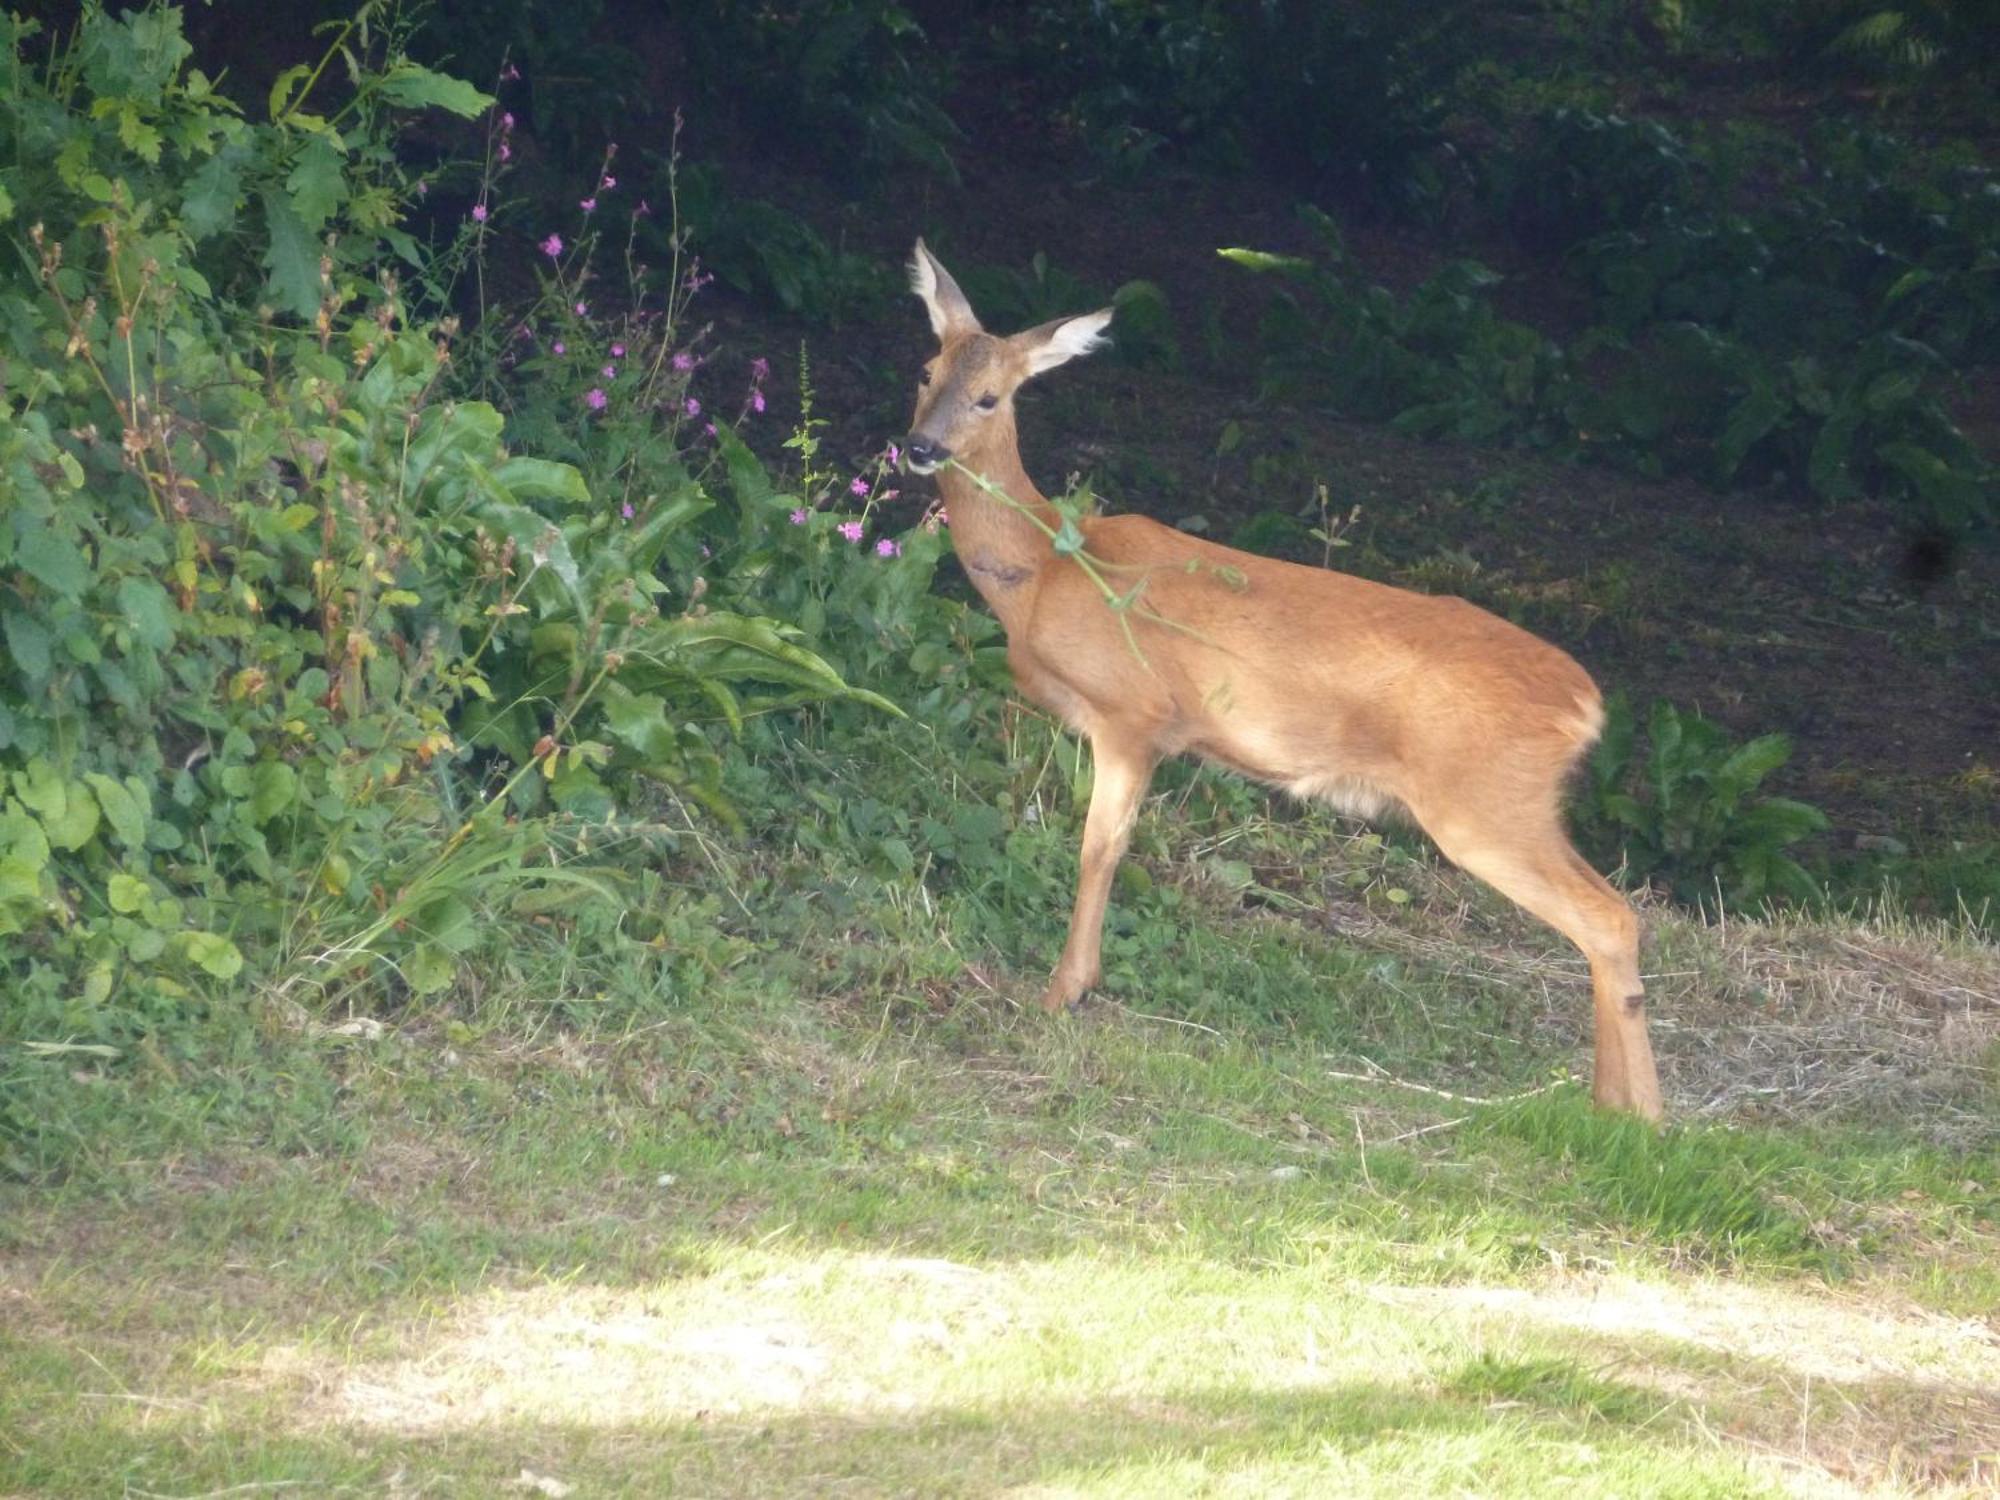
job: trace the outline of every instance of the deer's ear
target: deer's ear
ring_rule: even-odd
[[[1105,346],[1104,331],[1113,320],[1115,310],[1106,308],[1089,314],[1054,320],[1016,335],[1012,342],[1026,357],[1029,375],[1036,375]]]
[[[953,278],[919,238],[909,268],[911,288],[924,303],[934,334],[942,341],[982,331],[981,327],[968,301]]]

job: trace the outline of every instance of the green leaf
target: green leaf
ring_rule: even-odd
[[[47,679],[51,670],[51,639],[48,631],[38,619],[24,612],[13,610],[0,610],[0,634],[4,634],[9,652],[14,663],[31,683],[38,685]]]
[[[18,540],[15,551],[15,562],[25,571],[59,597],[74,599],[82,593],[89,581],[89,568],[84,554],[72,541],[45,524],[26,531]]]
[[[238,148],[228,147],[208,159],[189,179],[181,210],[182,226],[196,243],[234,225],[241,194],[241,153]]]
[[[1785,764],[1790,758],[1792,749],[1789,739],[1780,732],[1757,737],[1740,747],[1725,760],[1717,772],[1717,779],[1743,790],[1753,788],[1772,771]]]
[[[439,107],[464,118],[471,118],[493,105],[494,99],[469,83],[404,60],[394,64],[380,82],[381,93],[394,103],[409,108]]]
[[[309,140],[285,182],[294,209],[307,231],[316,233],[347,196],[344,156],[329,135],[319,134]]]
[[[139,800],[128,787],[101,772],[88,772],[83,775],[114,834],[122,845],[131,850],[141,850],[145,845],[148,817]]]
[[[1218,248],[1217,254],[1251,271],[1260,273],[1273,272],[1284,274],[1296,274],[1313,269],[1313,262],[1309,259],[1236,247]]]
[[[450,954],[435,944],[426,943],[419,945],[403,958],[398,968],[411,991],[419,995],[435,994],[449,987],[454,977],[456,966]]]
[[[116,591],[118,609],[138,640],[157,651],[170,648],[175,637],[176,612],[165,589],[153,579],[128,575],[119,582]]]
[[[296,795],[297,777],[292,767],[283,761],[261,761],[252,769],[250,802],[253,821],[261,826],[291,805]]]
[[[267,291],[274,305],[300,319],[311,319],[318,309],[321,292],[319,268],[320,246],[287,196],[267,188],[262,197],[269,240],[262,261],[269,275]]]
[[[563,500],[576,505],[587,505],[591,497],[587,484],[579,470],[568,464],[527,457],[514,457],[506,460],[492,470],[493,479],[516,497],[526,499],[547,498]]]
[[[133,914],[141,911],[149,904],[151,897],[150,889],[144,881],[133,875],[122,871],[111,874],[107,886],[107,899],[112,911],[123,914]]]
[[[235,977],[244,967],[243,956],[235,944],[223,935],[203,930],[193,930],[182,935],[182,942],[189,959],[205,972],[217,979],[226,981]]]

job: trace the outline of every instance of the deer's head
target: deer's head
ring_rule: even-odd
[[[912,289],[923,302],[941,347],[920,373],[916,409],[904,447],[906,465],[914,472],[928,474],[953,457],[972,458],[996,441],[1014,438],[1013,394],[1027,379],[1101,346],[1103,331],[1114,315],[1111,309],[1055,320],[1005,338],[985,332],[956,281],[918,239],[910,269]]]

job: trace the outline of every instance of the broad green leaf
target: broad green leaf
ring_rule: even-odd
[[[165,589],[153,579],[128,575],[119,582],[116,592],[117,604],[121,615],[141,642],[155,650],[164,650],[171,646],[175,637],[176,611]]]
[[[526,457],[511,457],[492,470],[493,479],[516,497],[525,499],[548,498],[564,500],[577,505],[588,504],[591,498],[588,487],[581,473],[573,465]]]
[[[235,944],[223,935],[203,930],[195,930],[183,934],[182,941],[189,959],[212,977],[225,981],[234,978],[244,967],[243,956]]]
[[[150,890],[144,881],[128,873],[120,871],[111,875],[107,885],[107,899],[112,911],[123,914],[132,914],[142,911],[150,901]]]
[[[381,93],[394,103],[411,108],[440,107],[463,118],[471,118],[493,105],[494,99],[467,82],[434,71],[405,60],[395,64],[381,80]]]
[[[318,309],[321,293],[319,266],[321,248],[287,196],[268,188],[262,195],[268,242],[262,261],[269,275],[268,291],[273,303],[299,319],[311,319]]]
[[[307,231],[317,233],[347,196],[344,156],[329,135],[320,134],[309,139],[285,183],[294,209]]]
[[[50,590],[63,598],[75,598],[83,592],[89,581],[88,561],[76,544],[45,524],[27,531],[18,540],[15,552],[15,563]]]
[[[241,168],[243,152],[232,145],[210,157],[189,179],[181,210],[182,226],[197,243],[233,225],[241,195]]]
[[[129,788],[101,772],[87,772],[84,776],[114,834],[127,849],[138,850],[144,847],[147,830],[147,813]]]
[[[0,634],[4,634],[7,647],[13,662],[32,683],[39,684],[47,679],[51,670],[51,639],[48,631],[37,618],[19,610],[0,610]]]
[[[436,944],[425,943],[418,946],[402,959],[399,968],[405,981],[413,992],[419,995],[436,994],[449,987],[455,974],[455,963],[447,952]]]
[[[281,761],[260,761],[251,772],[251,810],[253,821],[261,825],[279,814],[292,804],[296,794],[297,778],[292,766]]]

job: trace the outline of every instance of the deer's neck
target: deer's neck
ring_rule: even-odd
[[[948,511],[953,547],[976,588],[1005,623],[1015,602],[1033,593],[1028,586],[1055,556],[1049,531],[1060,527],[1062,517],[1024,472],[1016,443],[1010,434],[976,454],[963,455],[960,462],[1002,493],[996,494],[953,466],[938,473],[938,485]]]

